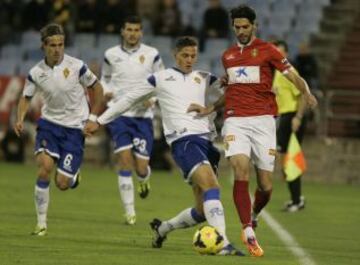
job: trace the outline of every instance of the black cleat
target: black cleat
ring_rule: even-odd
[[[81,177],[80,172],[78,172],[75,177],[76,179],[72,186],[69,188],[73,189],[77,188],[79,185],[81,181]]]
[[[163,221],[160,220],[155,218],[151,223],[150,221],[150,226],[152,230],[154,233],[152,241],[152,247],[155,248],[161,248],[163,243],[166,239],[166,236],[161,236],[158,230]]]

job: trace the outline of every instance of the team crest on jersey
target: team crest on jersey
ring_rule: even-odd
[[[44,147],[48,146],[47,145],[47,142],[44,138],[41,142],[41,146]]]
[[[65,78],[65,79],[69,76],[70,72],[68,68],[66,68],[63,70],[63,74]]]
[[[145,60],[145,56],[143,55],[142,54],[139,58],[140,63],[143,64]]]
[[[194,81],[199,84],[201,83],[201,79],[200,78],[196,76],[195,78],[194,76]]]
[[[256,49],[252,49],[251,54],[252,57],[257,57],[259,52],[258,49],[254,48]]]

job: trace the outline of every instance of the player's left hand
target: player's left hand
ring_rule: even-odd
[[[208,115],[214,111],[214,110],[213,106],[205,107],[195,103],[191,103],[187,110],[187,113],[191,112],[195,112],[198,114],[195,116],[199,117],[203,117]]]
[[[300,118],[295,116],[295,117],[292,118],[291,124],[292,128],[292,132],[297,132],[301,125],[301,121],[302,122]]]
[[[83,130],[83,135],[84,133],[85,137],[87,137],[91,136],[99,129],[100,125],[96,122],[91,121],[87,121]]]
[[[318,103],[316,98],[313,94],[309,93],[308,93],[303,96],[305,96],[305,100],[308,106],[312,109],[314,109],[317,105]]]

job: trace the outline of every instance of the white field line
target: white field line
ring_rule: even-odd
[[[296,240],[283,226],[272,217],[267,211],[263,210],[261,213],[261,216],[268,225],[274,232],[289,250],[289,251],[293,253],[293,255],[297,257],[300,263],[300,265],[316,265],[316,263],[312,258],[309,253],[306,252],[300,245]]]

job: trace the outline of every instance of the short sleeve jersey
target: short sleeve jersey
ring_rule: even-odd
[[[223,65],[228,76],[228,86],[225,92],[225,118],[230,117],[241,117],[267,115],[277,115],[277,109],[275,96],[272,90],[272,84],[275,70],[285,73],[291,66],[286,58],[278,51],[274,45],[256,38],[249,44],[243,47],[236,45],[232,46],[223,53],[222,59]]]
[[[115,46],[105,51],[104,62],[102,70],[102,76],[101,81],[105,90],[113,93],[114,97],[112,101],[116,101],[130,91],[136,89],[141,86],[143,81],[151,74],[164,69],[164,68],[161,58],[157,49],[147,45],[141,44],[138,49],[131,51],[126,50],[120,45]],[[149,108],[145,108],[142,103],[133,107],[121,115],[129,117],[136,117],[153,118],[153,111]]]
[[[90,71],[83,61],[67,55],[65,55],[61,63],[51,68],[42,60],[31,69],[25,83],[23,92],[23,96],[32,97],[36,92],[40,92],[43,99],[43,104],[41,117],[51,122],[70,128],[82,128],[89,115],[89,106],[84,88],[93,86],[98,78]]]

